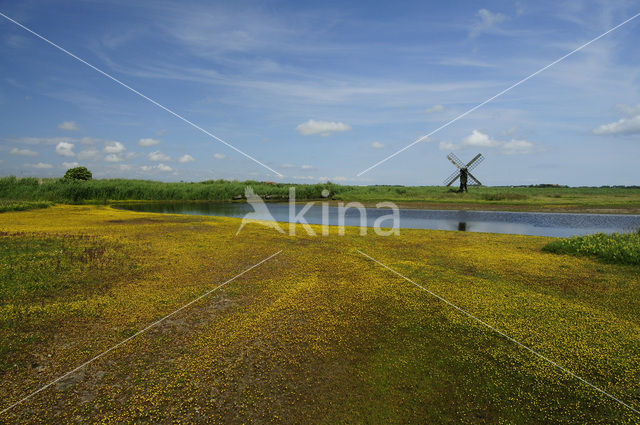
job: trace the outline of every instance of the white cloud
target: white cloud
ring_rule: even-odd
[[[472,38],[476,37],[482,33],[489,32],[499,24],[503,22],[507,19],[506,15],[499,13],[495,13],[490,11],[486,9],[480,9],[477,13],[479,20],[471,26],[470,30],[469,35]]]
[[[3,139],[9,142],[22,143],[30,145],[55,145],[61,142],[74,143],[79,143],[85,145],[91,145],[97,142],[99,142],[102,140],[86,136],[81,138],[65,137],[27,137],[9,138]]]
[[[78,159],[81,160],[95,161],[100,157],[100,153],[98,150],[94,149],[85,149],[87,150],[80,151],[77,156]]]
[[[9,153],[13,155],[17,155],[24,156],[33,157],[38,156],[38,153],[34,151],[28,149],[24,149],[12,148]]]
[[[602,125],[591,131],[597,135],[621,135],[640,134],[640,114],[632,117],[624,118],[612,123]]]
[[[440,142],[439,145],[439,149],[442,150],[455,150],[459,148],[455,145],[455,144],[448,142]]]
[[[132,169],[132,166],[127,164],[120,164],[119,167],[120,170],[123,171],[128,171]]]
[[[385,147],[385,145],[381,143],[376,141],[371,144],[371,147],[376,149],[380,149]]]
[[[444,108],[442,105],[438,104],[435,105],[427,109],[426,108],[424,112],[427,114],[438,112],[440,112],[444,110]]]
[[[477,130],[473,130],[471,135],[468,136],[463,139],[462,144],[463,146],[488,147],[495,147],[501,143],[492,139],[487,135]]]
[[[126,149],[124,145],[120,142],[116,141],[111,141],[113,142],[107,142],[103,150],[105,153],[114,154],[118,154],[124,152]]]
[[[225,159],[226,157],[226,155],[218,153],[216,153],[212,156],[216,159]]]
[[[336,182],[341,181],[345,181],[349,180],[345,177],[341,176],[328,177],[324,176],[317,179],[320,181],[327,181]]]
[[[63,168],[72,168],[80,166],[78,162],[63,162],[62,164]]]
[[[57,127],[62,130],[71,131],[77,131],[78,127],[75,121],[67,121],[60,123]]]
[[[147,171],[158,170],[164,172],[170,172],[174,170],[171,167],[161,163],[154,166],[152,166],[144,165],[139,168],[143,171]]]
[[[280,164],[279,167],[281,169],[304,170],[310,170],[314,169],[314,167],[310,165],[304,164],[306,165],[297,165],[289,163],[283,163],[285,164]],[[298,177],[293,177],[296,178],[300,178]],[[299,177],[302,178],[304,177]]]
[[[105,156],[104,159],[107,162],[119,162],[123,160],[119,155],[115,154],[109,154]]]
[[[93,144],[98,140],[90,137],[86,137],[86,136],[79,139],[79,143],[87,145]]]
[[[71,157],[75,156],[75,154],[72,150],[74,146],[74,144],[73,143],[63,142],[59,142],[56,146],[55,151],[57,154],[62,156]]]
[[[343,132],[351,130],[350,126],[341,122],[317,121],[311,119],[308,121],[298,125],[296,129],[300,134],[305,135],[310,135],[319,134],[323,136],[327,136],[335,132]]]
[[[284,169],[291,169],[310,170],[314,168],[310,165],[300,165],[300,166],[293,164],[288,163],[284,163],[279,165],[279,168]]]
[[[60,142],[71,142],[75,140],[73,138],[65,137],[52,137],[48,138],[44,137],[19,137],[21,138],[9,139],[7,141],[14,142],[23,143],[31,145],[37,145],[41,144],[54,145]]]
[[[477,13],[482,23],[488,26],[492,26],[498,23],[500,23],[506,20],[506,15],[499,13],[494,13],[486,9],[480,9]]]
[[[165,161],[170,161],[171,159],[170,157],[166,155],[159,151],[155,151],[150,153],[149,153],[147,157],[150,161],[158,162]]]
[[[54,167],[50,164],[39,162],[40,163],[32,164],[25,164],[25,166],[38,169],[50,169]]]
[[[493,148],[498,149],[501,153],[506,155],[523,154],[528,154],[533,153],[539,150],[533,143],[525,140],[512,139],[509,141],[502,141],[494,139],[478,130],[473,130],[470,135],[462,139],[461,143],[457,144],[449,142],[440,142],[439,147],[440,150],[450,150],[448,151],[470,148],[481,148],[488,149]]]
[[[193,162],[194,160],[194,159],[191,155],[187,154],[184,155],[178,159],[178,162],[183,163]]]
[[[142,138],[138,141],[138,145],[141,146],[145,147],[152,146],[159,144],[160,142],[159,140],[151,138]]]
[[[534,144],[528,141],[524,140],[518,140],[512,139],[511,141],[503,143],[500,148],[502,152],[507,155],[520,154],[528,154],[534,152],[535,148]]]

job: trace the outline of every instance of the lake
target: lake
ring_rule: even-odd
[[[597,233],[629,232],[640,227],[640,215],[519,212],[451,210],[400,209],[400,228],[413,229],[429,229],[512,234],[564,237]],[[152,202],[154,203],[120,204],[118,208],[144,212],[233,217],[242,218],[245,214],[253,212],[252,205],[242,202],[227,203],[215,202]],[[266,203],[269,212],[277,222],[289,222],[289,205],[282,203]],[[319,201],[303,215],[309,224],[322,224],[322,207]],[[391,213],[390,208],[366,208],[366,221],[368,227],[372,227],[377,218]],[[360,213],[355,209],[347,209],[345,215],[345,226],[360,226]],[[328,225],[338,225],[338,207],[328,207]],[[296,207],[296,212],[300,212],[305,205],[299,203]],[[387,220],[382,225],[390,225],[393,221]],[[269,219],[269,215],[258,218]]]

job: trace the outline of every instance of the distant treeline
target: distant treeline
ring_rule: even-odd
[[[566,185],[550,184],[531,184],[529,185],[524,185],[512,186],[515,187],[542,188],[567,188],[571,187]],[[586,188],[606,188],[629,189],[640,189],[640,185],[604,185],[596,187],[590,186],[580,186]]]

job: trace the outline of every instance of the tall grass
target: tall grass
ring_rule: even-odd
[[[330,192],[332,199],[350,201],[373,202],[387,201],[404,202],[418,202],[516,204],[520,205],[531,204],[549,205],[554,204],[572,204],[630,208],[640,208],[640,188],[612,188],[521,187],[471,187],[469,193],[456,193],[442,186],[418,186],[376,185],[368,186],[340,185],[332,183],[306,184],[275,183],[252,181],[211,180],[200,182],[177,182],[169,183],[145,180],[107,179],[84,181],[74,181],[52,178],[47,179],[2,177],[0,181],[0,199],[27,201],[48,201],[64,203],[69,202],[125,200],[205,200],[224,201],[243,196],[245,187],[250,185],[258,195],[272,199],[288,199],[289,187],[295,186],[297,200],[320,199],[325,188]]]
[[[251,186],[257,194],[275,199],[287,199],[289,191],[290,184],[280,184],[251,181],[237,182],[239,181],[213,180],[194,183],[170,183],[142,180],[109,179],[85,181],[65,181],[61,179],[46,179],[5,177],[0,179],[0,199],[29,200],[42,200],[58,202],[70,202],[114,200],[228,200],[244,195],[245,186]],[[300,199],[320,198],[324,188],[335,194],[336,185],[328,184],[296,185],[296,196]]]
[[[4,212],[15,211],[22,211],[29,210],[33,209],[46,208],[53,205],[53,203],[48,201],[26,201],[4,200],[0,200],[0,213]]]
[[[602,233],[584,236],[577,236],[570,238],[557,240],[550,243],[543,247],[543,251],[561,254],[567,254],[593,256],[610,263],[640,265],[640,228],[636,232],[622,234],[616,233],[610,235]]]

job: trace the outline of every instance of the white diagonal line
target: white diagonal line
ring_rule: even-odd
[[[283,175],[255,158],[215,135],[199,126],[186,118],[145,95],[116,78],[84,60],[55,43],[6,15],[0,12],[1,16],[25,30],[61,51],[89,67],[115,82],[169,113],[203,133],[220,142],[244,156],[279,176],[283,178]]]
[[[168,318],[183,310],[203,298],[260,265],[281,253],[283,251],[281,250],[248,268],[230,279],[208,291],[176,310],[151,324],[115,345],[94,357],[72,370],[59,377],[2,410],[0,414],[2,414],[6,412],[44,390],[59,381],[81,369],[119,347],[134,338],[159,324]]]
[[[383,267],[445,303],[470,318],[474,320],[531,353],[549,363],[555,367],[596,390],[602,394],[617,402],[623,406],[640,415],[640,411],[631,406],[607,392],[603,390],[550,359],[527,346],[523,344],[482,320],[464,310],[446,299],[415,282],[409,278],[361,251],[356,250],[362,255],[373,261]]]
[[[357,174],[357,176],[361,176],[376,167],[424,140],[481,107],[506,93],[549,68],[553,66],[586,47],[615,30],[619,28],[638,17],[640,13],[635,15],[596,37],[556,60],[517,82],[481,103],[477,105],[444,124],[427,134],[417,139],[413,142]]]

